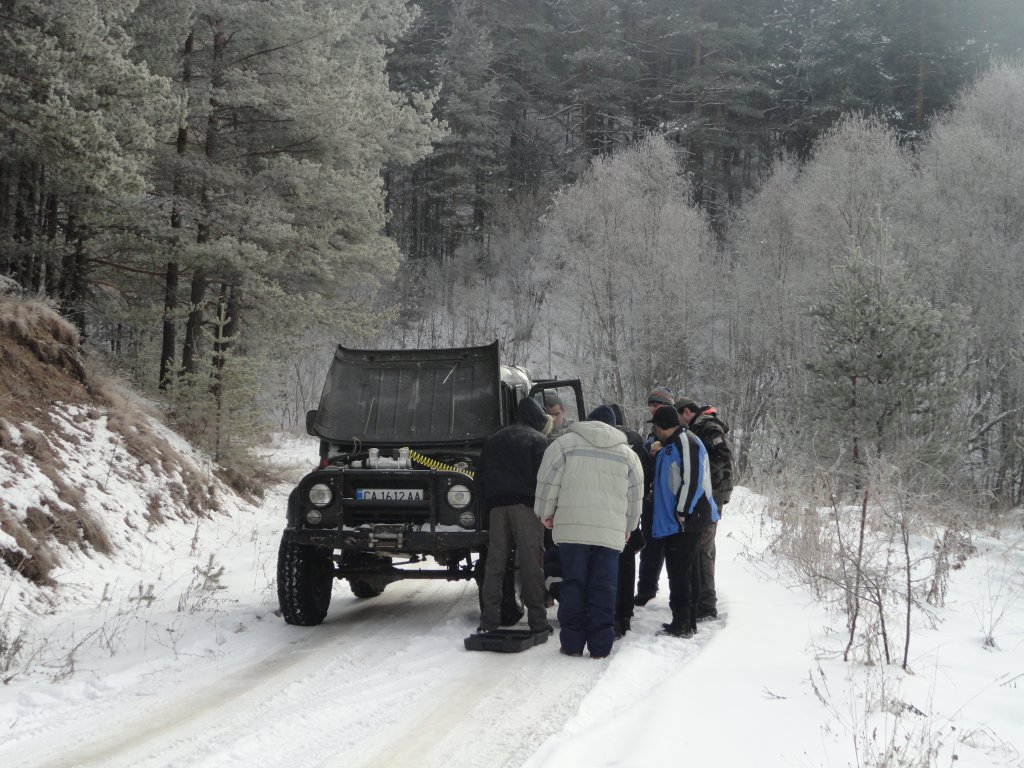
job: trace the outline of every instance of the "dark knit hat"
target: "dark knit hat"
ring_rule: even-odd
[[[601,405],[592,410],[588,417],[588,421],[599,421],[612,426],[615,426],[615,414],[613,409],[607,405]]]
[[[684,396],[682,396],[674,402],[674,406],[677,411],[681,411],[682,409],[687,408],[692,411],[696,412],[699,407],[698,403],[694,400]]]
[[[613,411],[615,415],[615,425],[620,426],[624,425],[625,421],[623,413],[620,405],[616,403],[609,405]]]
[[[651,419],[647,422],[663,429],[669,429],[680,426],[680,422],[678,413],[673,406],[665,405],[656,409]]]
[[[648,393],[647,400],[647,404],[659,404],[671,406],[673,403],[673,395],[672,390],[666,387],[656,387]]]

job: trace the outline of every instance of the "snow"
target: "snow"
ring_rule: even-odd
[[[468,653],[462,643],[479,621],[474,584],[416,580],[391,584],[379,598],[358,600],[337,583],[327,621],[317,628],[290,627],[276,613],[276,552],[290,485],[317,460],[315,446],[300,440],[282,442],[265,453],[280,464],[282,483],[257,507],[219,490],[221,512],[197,520],[169,516],[165,524],[128,527],[111,537],[119,549],[115,557],[62,555],[58,589],[36,600],[27,584],[0,568],[0,763],[4,766],[380,766],[645,766],[671,764],[742,766],[879,766],[888,747],[901,749],[888,765],[952,765],[965,766],[1021,766],[1024,753],[1024,558],[1020,528],[975,541],[979,551],[952,575],[945,607],[935,609],[936,623],[913,629],[909,675],[896,665],[843,663],[846,627],[795,580],[767,547],[774,529],[760,496],[738,488],[718,530],[719,617],[688,640],[655,635],[668,616],[666,582],[656,599],[636,611],[632,628],[607,660],[562,657],[555,637],[521,654]],[[131,483],[102,420],[67,411],[80,436],[78,481],[109,528],[144,515],[145,496],[164,481],[148,476],[144,493]],[[9,463],[0,462],[0,499],[20,512],[31,495]],[[32,667],[4,669],[5,652],[19,636]]]

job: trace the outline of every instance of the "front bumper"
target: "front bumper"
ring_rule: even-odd
[[[477,551],[487,545],[488,535],[486,531],[468,531],[462,532],[413,530],[411,526],[401,526],[401,530],[395,530],[395,526],[385,524],[352,530],[297,528],[287,528],[284,532],[284,539],[298,543],[345,550],[388,553],[428,554],[461,550]]]
[[[338,467],[331,467],[312,472],[302,479],[289,497],[287,525],[284,538],[297,543],[352,551],[430,555],[437,553],[478,550],[486,547],[488,540],[486,523],[479,511],[477,494],[471,478],[461,473],[436,470],[363,470]],[[455,485],[467,486],[473,495],[474,527],[467,528],[459,524],[460,516],[468,510],[450,506],[447,499],[448,490]],[[399,501],[365,500],[359,497],[361,488],[385,488],[417,491],[417,499]],[[308,489],[318,484],[329,485],[332,493],[330,504],[315,507],[321,518],[315,525],[309,522],[307,513],[314,509],[308,498]]]

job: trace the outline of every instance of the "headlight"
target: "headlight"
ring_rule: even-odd
[[[321,512],[317,510],[311,510],[306,513],[305,519],[307,523],[311,525],[319,525],[322,521],[323,518]]]
[[[469,506],[472,500],[472,496],[469,488],[460,484],[450,486],[447,492],[447,502],[450,507],[461,510]]]
[[[474,512],[470,510],[466,510],[460,514],[458,519],[460,526],[469,529],[474,528],[476,523],[476,517]]]
[[[322,483],[318,483],[309,488],[308,497],[311,504],[318,507],[324,507],[331,503],[333,496],[331,488],[327,485]]]

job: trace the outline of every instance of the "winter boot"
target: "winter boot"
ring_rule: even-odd
[[[662,630],[657,633],[659,635],[665,635],[673,637],[686,639],[694,637],[694,630],[688,626],[680,626],[674,622],[670,623],[663,623]]]

